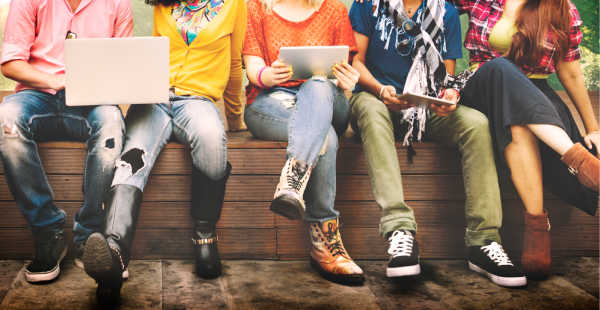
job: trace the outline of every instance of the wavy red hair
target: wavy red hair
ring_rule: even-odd
[[[568,0],[527,0],[522,6],[516,20],[517,32],[514,36],[507,57],[520,66],[535,63],[542,57],[545,47],[544,45],[549,35],[557,49],[553,56],[555,60],[558,60],[567,53],[569,44],[569,33],[571,17],[570,10],[570,4]]]

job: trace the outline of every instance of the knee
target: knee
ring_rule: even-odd
[[[0,106],[0,139],[20,138],[24,138],[31,139],[31,134],[29,131],[29,127],[28,120],[26,116],[22,111],[21,107],[17,104],[7,103],[2,103]]]
[[[224,131],[218,127],[212,127],[194,134],[191,140],[191,149],[193,165],[211,179],[214,180],[219,180],[226,174],[227,158],[226,146],[227,140],[226,135]]]
[[[306,101],[314,101],[316,100],[323,104],[328,104],[333,105],[334,97],[336,91],[333,83],[327,80],[316,79],[312,78],[303,83],[297,95],[297,104],[302,104],[303,98],[310,99]],[[320,105],[314,105],[317,107]]]

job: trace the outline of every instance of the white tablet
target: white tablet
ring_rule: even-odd
[[[424,95],[420,95],[411,93],[405,93],[397,96],[397,98],[407,101],[412,104],[416,106],[419,105],[427,105],[427,106],[432,103],[438,105],[454,105],[455,103],[454,102],[438,98]]]
[[[280,47],[279,59],[292,66],[293,70],[292,79],[307,79],[313,76],[324,76],[328,78],[336,78],[333,74],[332,68],[334,64],[348,61],[349,51],[349,46],[297,46],[293,47]]]

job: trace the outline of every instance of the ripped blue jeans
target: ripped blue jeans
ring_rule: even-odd
[[[223,124],[218,109],[212,101],[204,97],[178,96],[171,94],[170,103],[143,105],[132,105],[126,116],[127,133],[122,155],[117,161],[115,174],[112,185],[118,185],[122,184],[134,186],[143,191],[158,156],[171,137],[190,148],[193,165],[211,179],[218,180],[225,176],[227,164],[226,136]]]
[[[65,223],[65,214],[55,204],[52,190],[38,154],[36,142],[64,140],[85,142],[87,151],[83,182],[84,202],[74,217],[74,242],[79,243],[85,241],[89,234],[100,230],[104,219],[102,204],[104,194],[111,184],[114,170],[114,163],[121,151],[125,127],[121,110],[115,106],[92,106],[70,107],[65,105],[65,92],[61,91],[54,95],[34,90],[24,90],[6,97],[0,107],[0,156],[4,165],[5,176],[9,187],[20,210],[33,230]]]
[[[331,82],[327,80],[310,79],[299,87],[293,88],[276,87],[262,92],[255,98],[254,102],[246,107],[244,117],[249,131],[257,138],[265,140],[288,141],[287,156],[301,160],[314,167],[304,196],[306,203],[306,220],[310,222],[322,222],[339,217],[339,212],[334,209],[336,189],[336,161],[338,145],[338,138],[347,128],[349,116],[349,105],[344,93]],[[325,143],[324,154],[322,150]]]

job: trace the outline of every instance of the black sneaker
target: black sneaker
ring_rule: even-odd
[[[125,269],[122,258],[118,250],[111,248],[108,244],[104,236],[100,233],[92,233],[85,243],[85,249],[82,258],[86,273],[98,282],[98,287],[96,292],[98,303],[105,305],[113,305],[118,303],[120,296],[120,292],[123,282],[122,274]]]
[[[412,232],[405,230],[397,230],[388,238],[389,244],[388,252],[391,256],[386,272],[387,277],[397,277],[412,276],[420,274],[421,269],[420,268],[417,241],[416,241]]]
[[[60,264],[67,251],[65,244],[62,225],[44,229],[42,229],[33,233],[35,248],[35,259],[25,268],[25,277],[27,281],[31,283],[51,281],[58,277],[60,273]]]
[[[485,275],[494,283],[501,286],[510,287],[518,287],[525,286],[527,282],[525,275],[515,267],[501,245],[495,242],[491,242],[489,245],[481,246],[473,246],[468,248],[468,265],[471,270]]]

